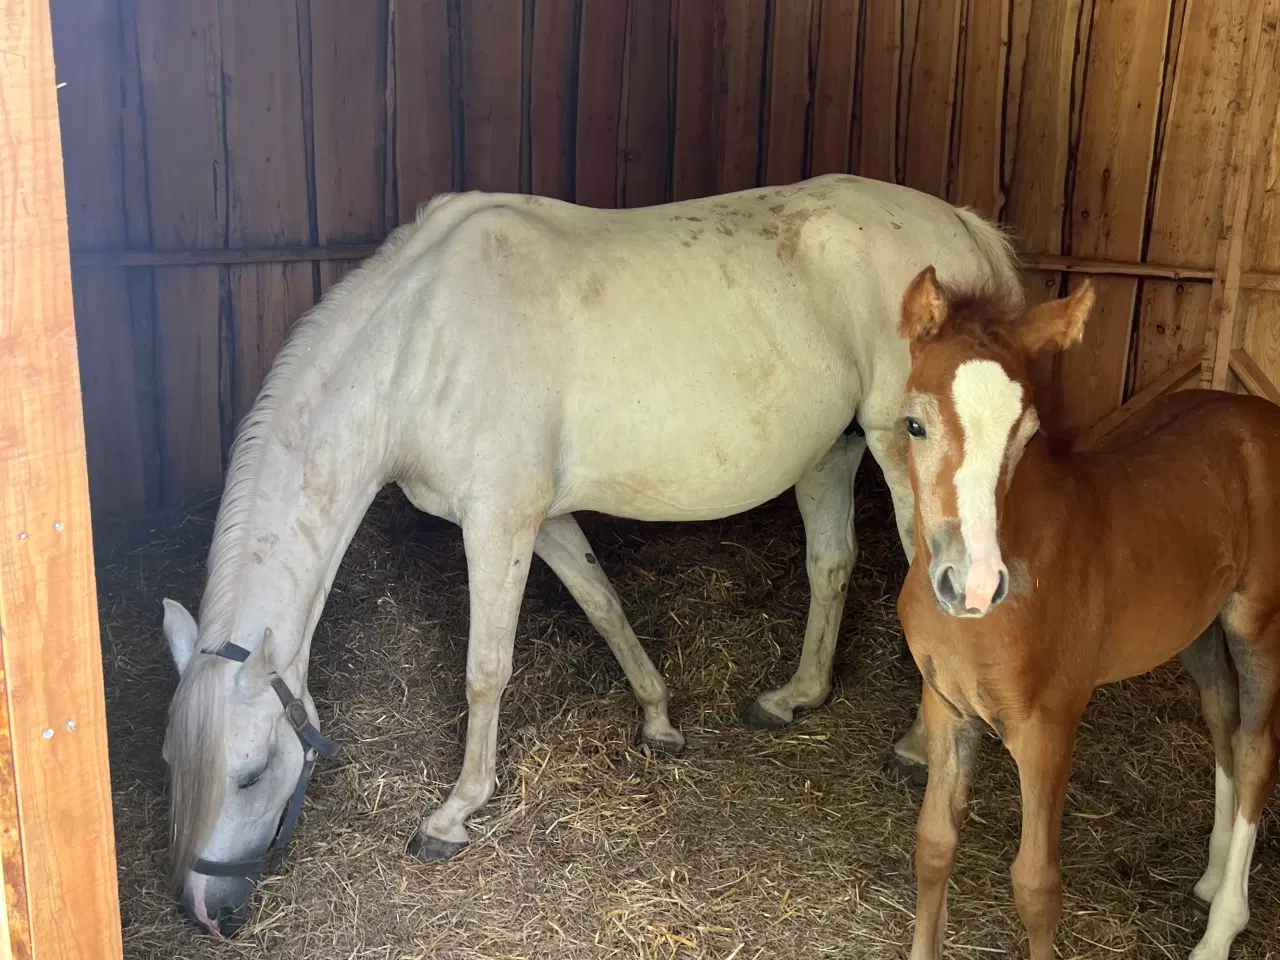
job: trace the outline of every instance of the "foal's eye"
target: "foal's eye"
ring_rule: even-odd
[[[260,771],[240,781],[237,785],[239,789],[243,790],[251,788],[261,780],[265,771]]]
[[[905,417],[905,423],[908,434],[912,437],[920,440],[926,436],[926,431],[923,425],[916,419],[912,417]]]

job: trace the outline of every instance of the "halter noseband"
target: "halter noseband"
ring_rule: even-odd
[[[304,764],[297,783],[271,842],[260,857],[231,862],[218,862],[198,858],[192,865],[193,872],[215,877],[251,878],[266,872],[268,861],[275,853],[283,854],[289,844],[303,805],[304,796],[318,756],[333,758],[340,752],[341,744],[324,737],[311,722],[305,707],[300,699],[294,696],[282,678],[274,674],[270,677],[270,684],[283,706],[285,717],[298,737],[304,749]],[[228,642],[214,654],[239,663],[245,663],[251,652],[236,644]]]

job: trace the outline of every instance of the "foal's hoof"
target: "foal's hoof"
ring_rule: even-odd
[[[1193,892],[1189,892],[1186,897],[1187,906],[1196,914],[1202,918],[1207,918],[1210,911],[1211,904]]]
[[[409,842],[406,849],[407,854],[424,862],[439,862],[448,860],[460,853],[467,846],[467,842],[455,842],[439,839],[418,831]]]
[[[677,733],[672,736],[662,737],[645,735],[641,727],[638,736],[638,741],[648,747],[655,758],[662,759],[671,759],[679,757],[684,751],[685,747],[684,737]]]
[[[895,753],[890,756],[884,766],[885,773],[892,778],[906,783],[914,787],[923,788],[927,785],[928,773],[927,765],[907,760]]]
[[[786,727],[790,721],[764,708],[758,699],[753,699],[743,706],[740,712],[740,719],[745,727],[756,730],[775,731]]]

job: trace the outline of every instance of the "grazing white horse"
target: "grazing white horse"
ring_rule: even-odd
[[[199,625],[182,606],[166,600],[165,630],[181,679],[171,707],[165,754],[171,769],[172,861],[190,916],[215,933],[239,927],[265,851],[288,839],[316,753],[328,753],[306,685],[310,641],[339,562],[375,493],[394,481],[417,508],[461,525],[469,575],[468,725],[461,773],[448,798],[419,825],[410,851],[427,858],[448,857],[467,844],[466,820],[494,790],[499,699],[510,674],[518,610],[534,553],[555,571],[611,647],[643,708],[643,737],[655,750],[678,752],[684,740],[667,718],[667,687],[640,645],[572,513],[585,509],[640,520],[707,520],[745,511],[795,486],[806,533],[811,604],[799,667],[787,685],[760,696],[747,714],[754,723],[778,726],[827,697],[837,632],[855,556],[852,480],[868,445],[889,480],[903,544],[910,551],[912,506],[899,408],[910,360],[896,332],[900,292],[930,262],[950,281],[1018,294],[1017,266],[1002,233],[973,213],[904,187],[836,174],[795,184],[634,210],[598,210],[537,197],[472,193],[436,198],[322,300],[295,329],[238,434],[214,535]],[[900,757],[922,764],[925,748],[918,723],[897,747]]]

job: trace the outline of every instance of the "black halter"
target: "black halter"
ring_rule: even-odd
[[[289,844],[303,805],[304,796],[318,756],[333,758],[340,752],[341,744],[324,737],[312,724],[302,701],[293,695],[286,683],[278,675],[272,674],[270,684],[282,703],[286,718],[301,742],[304,750],[304,763],[299,779],[267,850],[260,857],[232,862],[217,862],[198,858],[192,866],[192,870],[205,876],[251,878],[259,876],[265,872],[270,858],[276,854],[283,854]],[[236,644],[227,642],[215,655],[243,664],[251,652]]]

